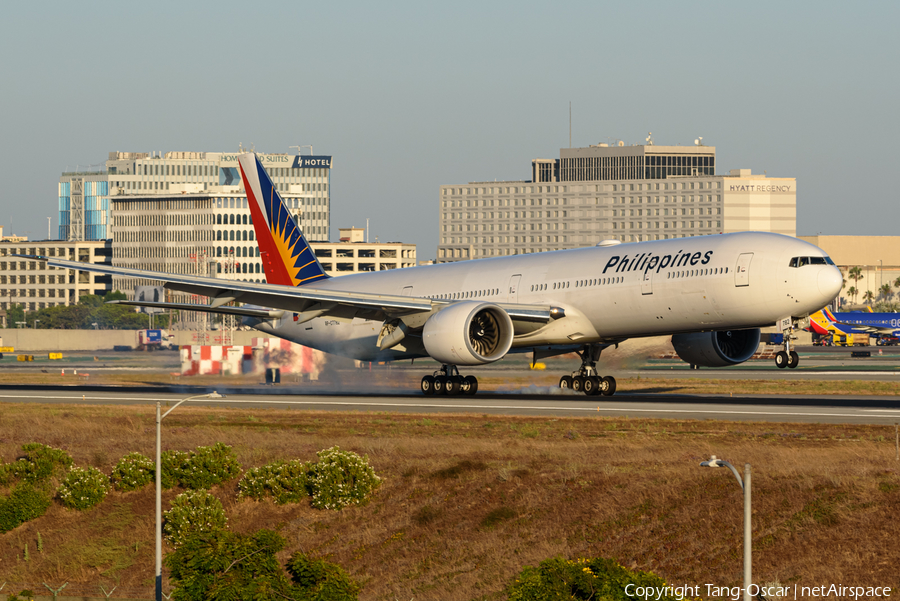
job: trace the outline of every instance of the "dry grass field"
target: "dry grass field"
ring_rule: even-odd
[[[312,509],[307,503],[285,506],[236,499],[236,480],[213,490],[225,506],[232,530],[249,533],[263,527],[279,530],[290,541],[284,556],[298,549],[336,561],[363,583],[362,600],[504,599],[503,589],[523,567],[553,556],[614,558],[626,566],[655,571],[672,584],[741,584],[742,493],[730,471],[699,468],[699,462],[714,454],[740,466],[749,461],[753,467],[754,580],[806,585],[831,584],[900,587],[900,463],[894,459],[894,427],[579,418],[564,419],[459,415],[409,415],[181,407],[164,421],[163,448],[185,450],[219,441],[233,446],[244,469],[278,459],[314,459],[317,450],[335,445],[367,455],[384,482],[369,505],[333,512]],[[82,513],[54,504],[45,516],[0,536],[0,582],[9,582],[4,593],[24,583],[37,590],[70,582],[64,592],[96,595],[117,585],[116,596],[153,597],[153,487],[130,493],[112,492],[99,506]],[[134,450],[153,457],[155,429],[152,407],[0,405],[0,458],[13,462],[22,443],[39,442],[66,449],[80,466],[95,466],[108,473],[121,456]],[[178,491],[164,492],[164,509]]]

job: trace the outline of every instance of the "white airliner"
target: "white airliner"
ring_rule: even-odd
[[[333,278],[326,275],[254,153],[247,153],[239,160],[267,281],[262,284],[104,266],[40,257],[51,266],[164,281],[166,288],[211,297],[209,305],[120,301],[125,304],[242,315],[244,323],[264,332],[331,353],[367,361],[386,361],[431,357],[443,365],[421,379],[424,394],[475,394],[478,384],[474,376],[461,376],[457,366],[477,366],[500,360],[510,352],[533,352],[534,359],[573,352],[581,355],[581,367],[560,379],[559,386],[593,394],[613,395],[616,384],[611,376],[602,377],[595,368],[602,350],[630,338],[669,335],[678,355],[693,366],[724,367],[749,360],[760,344],[760,328],[779,323],[786,324],[785,349],[776,356],[779,366],[797,367],[798,357],[790,348],[790,327],[833,300],[842,287],[842,274],[821,249],[797,239],[777,234],[750,232],[633,243],[606,241],[592,247],[356,274]],[[813,257],[817,260],[797,261],[796,257]],[[226,306],[236,300],[244,306]]]

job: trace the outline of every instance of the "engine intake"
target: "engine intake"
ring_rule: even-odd
[[[514,330],[511,318],[503,309],[493,304],[475,301],[466,301],[453,304],[439,311],[428,319],[423,327],[422,338],[426,350],[431,357],[444,364],[461,365],[480,365],[499,360],[509,351],[513,340]]]
[[[693,365],[708,367],[721,367],[734,365],[745,362],[758,350],[761,338],[760,329],[733,330],[672,335],[672,343],[675,351],[682,360]]]

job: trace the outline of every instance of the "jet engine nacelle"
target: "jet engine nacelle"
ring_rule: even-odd
[[[760,328],[741,330],[732,330],[686,334],[677,334],[672,336],[672,344],[679,357],[684,361],[691,364],[706,367],[721,367],[734,365],[747,361],[758,349],[761,339]]]
[[[428,319],[423,327],[422,338],[427,353],[436,360],[444,364],[461,365],[478,365],[500,360],[509,350],[513,341],[514,330],[511,318],[503,309],[490,303],[474,301],[466,301],[453,304],[439,311]]]

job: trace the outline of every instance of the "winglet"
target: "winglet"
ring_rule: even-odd
[[[298,226],[294,221],[259,159],[254,153],[246,153],[239,156],[239,163],[251,213],[267,282],[271,284],[298,286],[329,278],[325,272]]]

